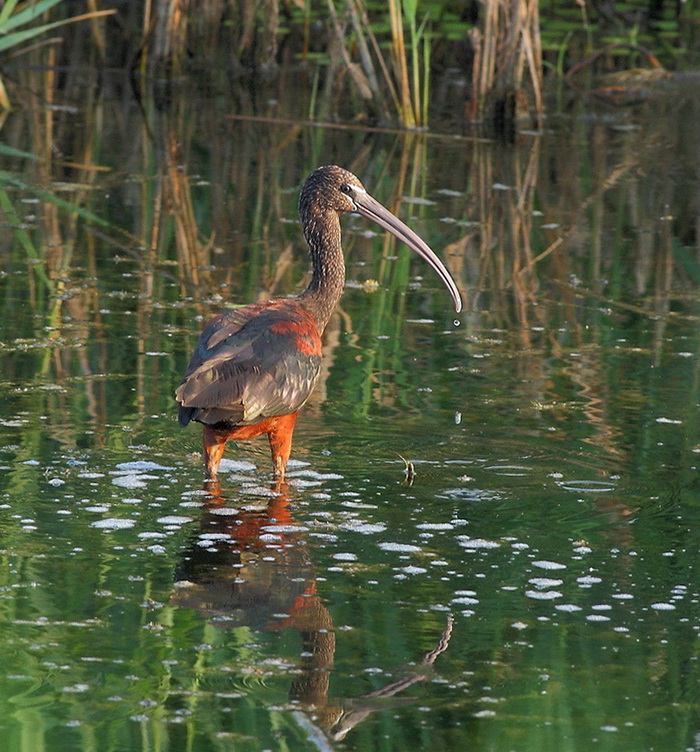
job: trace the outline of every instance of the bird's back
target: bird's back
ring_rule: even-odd
[[[321,355],[320,335],[314,319],[294,298],[261,302],[223,312],[212,319],[203,330],[182,382],[176,391],[176,398],[180,403],[179,420],[181,427],[194,420],[213,426],[229,427],[253,424],[273,416],[287,415],[299,409],[308,399],[320,373]]]

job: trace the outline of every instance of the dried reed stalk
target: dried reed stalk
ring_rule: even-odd
[[[531,113],[532,118],[539,127],[544,111],[542,92],[542,58],[539,22],[539,6],[537,0],[489,0],[483,4],[484,10],[480,29],[474,30],[470,36],[475,56],[472,79],[472,115],[474,119],[493,124],[497,129],[512,130],[516,121]]]
[[[402,6],[401,0],[389,0],[388,4],[392,36],[391,54],[393,67],[398,93],[400,106],[399,115],[403,124],[407,127],[412,128],[416,126],[416,116],[412,100],[403,25]]]

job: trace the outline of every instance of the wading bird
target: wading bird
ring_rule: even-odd
[[[263,301],[219,313],[205,326],[176,395],[179,406],[179,424],[183,427],[193,420],[203,424],[203,456],[208,477],[216,478],[227,441],[268,435],[275,478],[283,481],[290,453],[293,433],[299,410],[308,399],[319,377],[321,366],[321,336],[343,291],[345,280],[345,267],[341,243],[340,214],[354,211],[372,220],[402,241],[430,264],[451,293],[457,312],[461,310],[461,297],[454,280],[437,256],[414,232],[369,194],[355,175],[335,165],[317,168],[307,179],[300,194],[299,211],[312,262],[312,277],[308,286],[298,297]]]

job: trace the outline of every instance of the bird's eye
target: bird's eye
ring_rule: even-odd
[[[346,194],[351,194],[353,189],[351,188],[353,187],[348,184],[344,184],[340,186],[340,191]]]

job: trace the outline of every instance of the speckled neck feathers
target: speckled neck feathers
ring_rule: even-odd
[[[304,235],[309,247],[313,270],[312,278],[307,288],[299,297],[299,303],[315,318],[320,332],[324,330],[343,292],[345,280],[345,266],[341,243],[340,213],[344,210],[336,205],[333,200],[334,184],[347,173],[339,168],[320,168],[311,175],[304,185],[300,198],[299,209]],[[339,175],[334,174],[333,169],[338,171]]]

